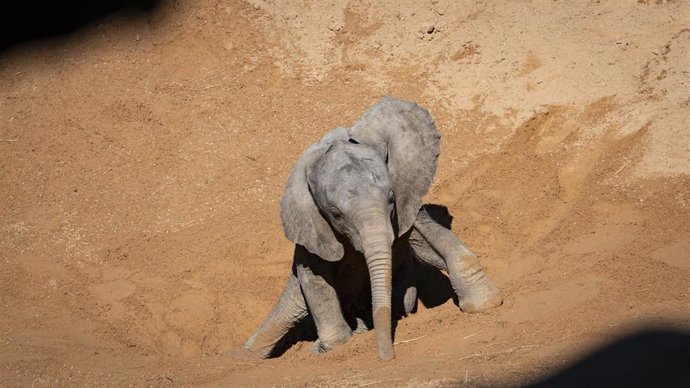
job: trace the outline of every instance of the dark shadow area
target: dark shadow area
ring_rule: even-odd
[[[161,0],[5,0],[1,0],[0,5],[0,52],[17,44],[36,39],[67,34],[93,21],[122,10],[130,10],[138,12],[152,12]]]
[[[690,387],[690,332],[676,331],[665,329],[648,329],[624,338],[595,351],[580,361],[530,386],[532,387]]]
[[[453,220],[453,216],[449,212],[447,207],[442,205],[432,204],[426,204],[423,206],[431,218],[442,226],[447,229],[451,229],[452,224]]]
[[[311,350],[312,343],[318,339],[316,328],[313,318],[309,316],[299,322],[284,336],[280,339],[271,353],[270,358],[280,357],[282,355],[293,346],[302,341],[308,341],[309,350]]]
[[[417,279],[417,293],[418,301],[428,308],[433,308],[442,305],[452,298],[456,306],[460,304],[451,286],[449,278],[438,269],[425,263],[415,262],[415,272]]]

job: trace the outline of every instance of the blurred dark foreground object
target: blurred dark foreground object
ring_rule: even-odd
[[[69,33],[94,20],[124,9],[131,9],[135,11],[150,11],[158,4],[160,0],[0,0],[0,50],[6,49],[16,44],[32,39],[59,35]]]
[[[690,332],[651,329],[626,337],[598,350],[576,363],[537,383],[530,385],[530,387],[690,387]]]

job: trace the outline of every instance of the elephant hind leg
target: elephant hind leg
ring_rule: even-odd
[[[457,236],[431,218],[423,208],[419,213],[410,236],[410,244],[416,256],[422,261],[447,272],[450,278],[451,284],[459,300],[459,307],[464,312],[472,313],[484,311],[502,304],[503,299],[500,291],[486,275],[476,255],[467,249]]]
[[[299,281],[295,275],[291,274],[280,298],[271,311],[268,316],[257,330],[244,344],[244,348],[262,358],[267,358],[271,356],[280,340],[285,336],[287,332],[300,322],[308,313],[307,307],[301,291]]]

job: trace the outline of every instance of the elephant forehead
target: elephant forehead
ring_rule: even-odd
[[[385,163],[371,150],[340,148],[328,152],[324,156],[318,166],[321,173],[337,177],[341,179],[348,178],[367,179],[371,178],[376,181],[386,180],[389,176]]]
[[[337,191],[354,195],[360,194],[370,186],[385,187],[391,187],[391,179],[385,164],[373,151],[360,146],[361,147],[339,147],[326,153],[317,165],[318,177],[318,184],[330,192]]]

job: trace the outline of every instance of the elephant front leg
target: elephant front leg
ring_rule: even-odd
[[[298,278],[293,274],[289,279],[280,298],[273,308],[269,315],[254,334],[252,335],[244,345],[244,348],[262,358],[266,358],[270,357],[278,341],[294,326],[307,315],[307,306],[301,291]]]
[[[309,311],[313,318],[317,329],[318,339],[314,346],[314,352],[325,352],[346,342],[352,335],[352,330],[344,318],[338,296],[334,287],[334,272],[332,264],[309,252],[304,247],[298,246],[296,251],[297,273]]]
[[[477,256],[470,251],[452,232],[436,222],[430,217],[424,208],[421,209],[415,221],[413,230],[410,236],[410,243],[414,252],[419,259],[440,269],[447,271],[453,288],[459,300],[459,306],[462,311],[470,313],[479,312],[501,305],[503,300],[500,291],[486,275]]]

